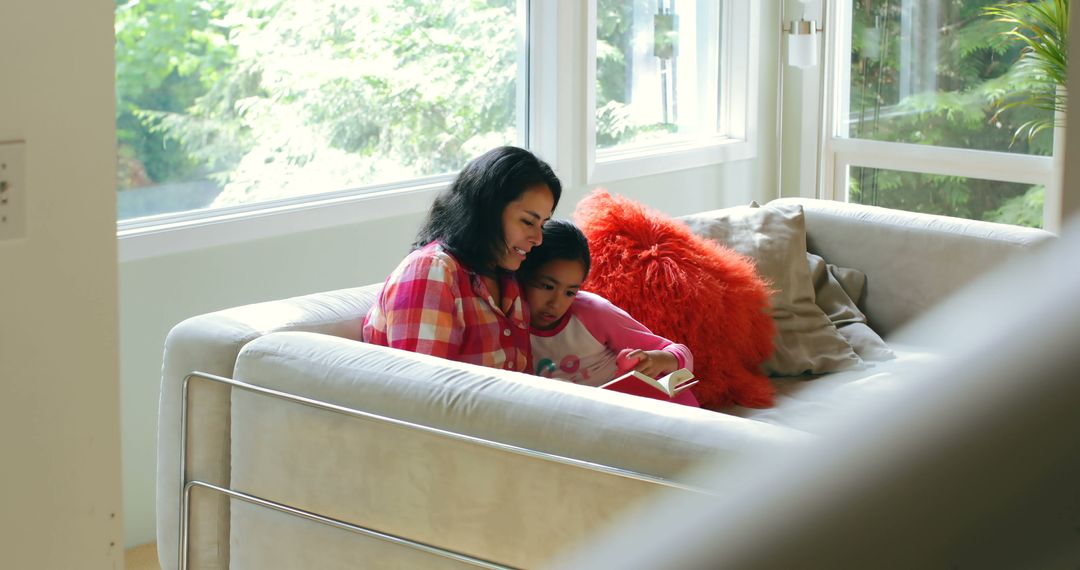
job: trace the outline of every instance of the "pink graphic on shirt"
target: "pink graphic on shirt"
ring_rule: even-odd
[[[577,374],[580,369],[581,376],[583,380],[589,380],[589,374],[587,369],[581,368],[581,363],[580,358],[576,355],[566,355],[561,361],[559,367],[564,372],[570,374]],[[576,377],[573,381],[577,381]]]

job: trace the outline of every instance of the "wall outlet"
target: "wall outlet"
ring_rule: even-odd
[[[26,237],[26,204],[25,163],[25,141],[12,141],[10,142],[0,142],[0,241]]]

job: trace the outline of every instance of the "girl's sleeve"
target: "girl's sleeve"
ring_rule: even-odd
[[[383,314],[386,346],[457,360],[462,342],[464,323],[461,308],[460,284],[456,278],[456,271],[442,257],[426,255],[406,260],[385,285],[381,300]]]
[[[693,369],[693,356],[688,347],[652,333],[646,326],[636,320],[625,311],[601,296],[585,292],[579,292],[573,306],[574,314],[595,338],[616,353],[624,349],[663,350],[672,353],[678,361],[681,368]]]

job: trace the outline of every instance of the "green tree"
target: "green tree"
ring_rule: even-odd
[[[1017,72],[1025,77],[1027,88],[1021,98],[1003,102],[995,116],[1009,110],[1038,109],[1052,114],[1043,113],[1018,127],[1014,134],[1014,140],[1024,135],[1029,140],[1042,136],[1043,140],[1053,136],[1052,126],[1065,115],[1068,24],[1068,0],[1044,0],[1034,3],[1015,2],[987,8],[986,13],[1001,23],[1013,26],[1004,36],[1023,46]],[[986,218],[1006,223],[1030,226],[1041,226],[1045,189],[1037,185],[1023,195],[1010,198]]]
[[[632,142],[657,133],[676,133],[677,125],[662,122],[644,123],[635,120],[630,110],[629,75],[634,71],[628,56],[632,53],[634,13],[649,13],[650,8],[656,9],[649,0],[597,0],[596,67],[596,144],[599,149]]]
[[[313,4],[274,0],[158,0],[120,5],[118,9],[118,57],[133,62],[118,69],[118,91],[132,91],[126,111],[143,135],[157,136],[169,153],[163,157],[136,147],[137,158],[156,168],[175,162],[169,174],[210,176],[224,188],[214,205],[234,204],[344,188],[452,171],[491,146],[514,142],[516,125],[517,27],[516,0],[463,0],[455,3],[430,0],[324,0]],[[145,77],[176,77],[183,87],[163,81],[173,99],[165,105],[145,94],[155,89],[142,85]],[[155,56],[141,54],[152,36]]]
[[[205,169],[204,165],[179,149],[180,142],[154,121],[153,113],[185,110],[220,80],[221,76],[231,68],[235,51],[227,40],[227,28],[220,23],[230,4],[226,1],[209,2],[197,0],[117,0],[115,15],[116,49],[117,131],[120,160],[118,187],[123,189],[157,183],[184,180],[199,176]]]

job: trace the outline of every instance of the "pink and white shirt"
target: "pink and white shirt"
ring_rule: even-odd
[[[616,357],[621,350],[628,348],[646,350],[664,350],[676,356],[680,366],[693,370],[693,356],[687,347],[656,335],[624,311],[601,296],[580,290],[570,307],[555,327],[548,330],[530,328],[534,374],[586,385],[598,386],[616,378]]]
[[[463,265],[437,241],[411,252],[388,277],[374,305],[366,316],[361,336],[365,342],[491,367],[519,371],[528,371],[531,364],[527,312],[518,282],[512,273],[499,272],[501,303],[496,303],[480,276]]]

